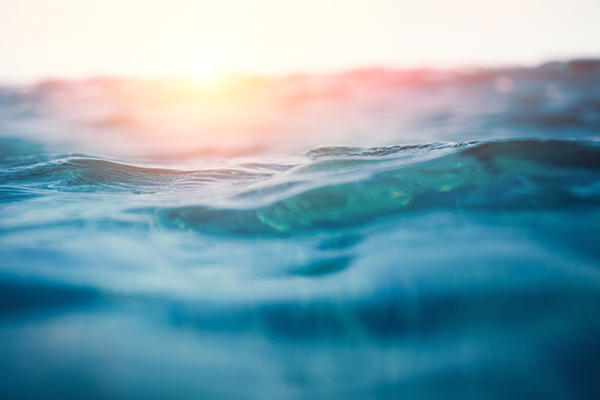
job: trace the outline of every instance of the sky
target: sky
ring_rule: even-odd
[[[32,81],[45,78],[80,78],[111,75],[150,78],[174,75],[208,75],[215,73],[289,74],[303,72],[329,72],[377,66],[398,68],[508,65],[533,65],[550,60],[600,56],[600,0],[245,0],[0,0],[0,81]]]

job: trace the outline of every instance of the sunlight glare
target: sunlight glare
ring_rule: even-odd
[[[213,80],[217,74],[216,68],[208,64],[204,63],[202,64],[196,65],[192,73],[193,77],[198,81],[203,82],[207,82]]]

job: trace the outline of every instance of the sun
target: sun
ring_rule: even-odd
[[[204,63],[195,66],[192,72],[192,76],[198,81],[203,82],[207,82],[213,80],[217,74],[217,70],[212,66],[208,64]]]

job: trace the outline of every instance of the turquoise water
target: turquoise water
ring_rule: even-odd
[[[0,391],[5,398],[408,399],[593,399],[600,391],[600,147],[597,137],[600,116],[598,79],[585,75],[513,77],[518,87],[512,94],[492,90],[497,74],[473,84],[455,80],[417,87],[393,97],[387,86],[371,88],[351,97],[360,115],[369,117],[360,129],[372,129],[371,137],[349,131],[347,100],[317,94],[293,113],[303,124],[286,117],[277,123],[293,133],[271,136],[258,150],[233,146],[228,142],[207,153],[192,151],[184,158],[181,147],[161,148],[162,139],[111,125],[93,133],[89,115],[81,123],[47,106],[58,101],[6,89],[0,156]],[[420,98],[419,116],[406,123],[403,100]],[[438,99],[442,90],[448,91],[448,116],[441,123]],[[538,92],[541,103],[524,111],[522,99],[531,97]],[[323,127],[342,126],[342,131],[308,134],[322,123]],[[244,125],[228,138],[238,138],[250,129]],[[159,145],[127,147],[137,141]],[[346,137],[345,146],[327,142]],[[411,135],[437,140],[410,141]],[[22,106],[33,98],[36,106]]]

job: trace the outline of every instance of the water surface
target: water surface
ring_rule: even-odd
[[[597,62],[548,63],[536,69],[492,70],[475,73],[398,73],[375,71],[335,76],[245,82],[247,92],[218,98],[197,94],[165,99],[160,83],[118,81],[52,82],[28,88],[4,88],[0,97],[0,389],[5,398],[407,399],[594,399],[600,391],[600,245],[600,88]]]

